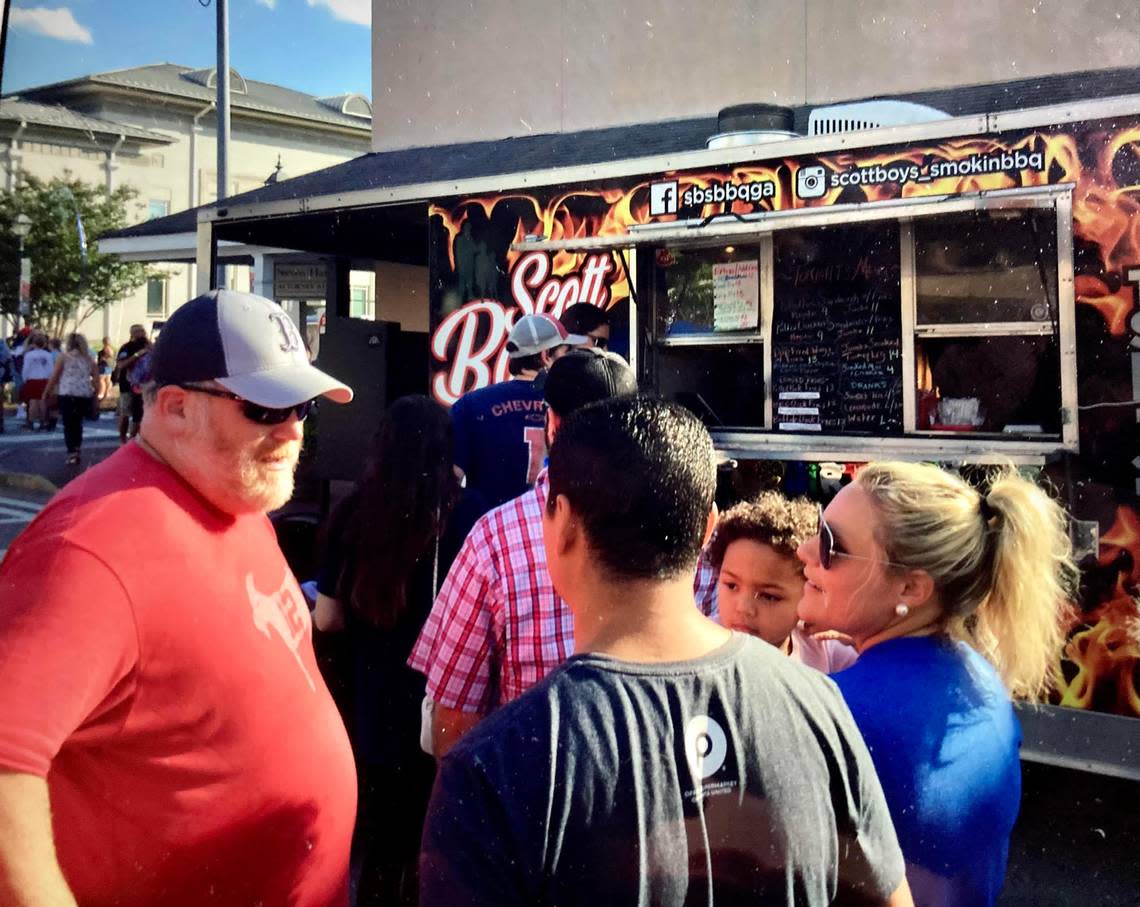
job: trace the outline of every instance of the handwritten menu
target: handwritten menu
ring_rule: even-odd
[[[899,255],[898,229],[892,224],[874,224],[780,233],[774,239],[773,398],[777,430],[837,434],[902,434],[902,387]]]
[[[713,331],[726,331],[756,329],[759,324],[759,270],[757,260],[714,263],[712,267],[713,283]]]

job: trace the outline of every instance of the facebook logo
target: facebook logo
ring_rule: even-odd
[[[649,215],[653,217],[670,214],[676,214],[678,209],[678,185],[677,181],[652,183],[649,188],[650,192]]]

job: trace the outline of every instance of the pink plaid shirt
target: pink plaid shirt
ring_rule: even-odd
[[[549,483],[544,470],[531,490],[482,516],[471,530],[447,576],[408,661],[409,666],[427,676],[427,697],[441,706],[467,712],[489,713],[493,708],[514,700],[569,657],[574,651],[572,614],[553,588],[546,566],[542,521]],[[694,585],[696,601],[706,615],[715,613],[715,574],[702,558]]]

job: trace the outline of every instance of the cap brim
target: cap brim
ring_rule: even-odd
[[[572,346],[583,346],[587,344],[593,345],[592,339],[586,335],[568,334],[565,339],[561,340],[558,345],[568,344]]]
[[[270,408],[282,408],[296,405],[321,396],[342,404],[351,402],[354,393],[351,388],[313,366],[291,366],[233,377],[216,378],[218,384],[235,394],[253,403]]]

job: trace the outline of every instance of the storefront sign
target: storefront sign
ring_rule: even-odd
[[[327,269],[325,263],[302,264],[278,262],[274,266],[274,295],[277,300],[295,300],[326,299],[327,287]]]

